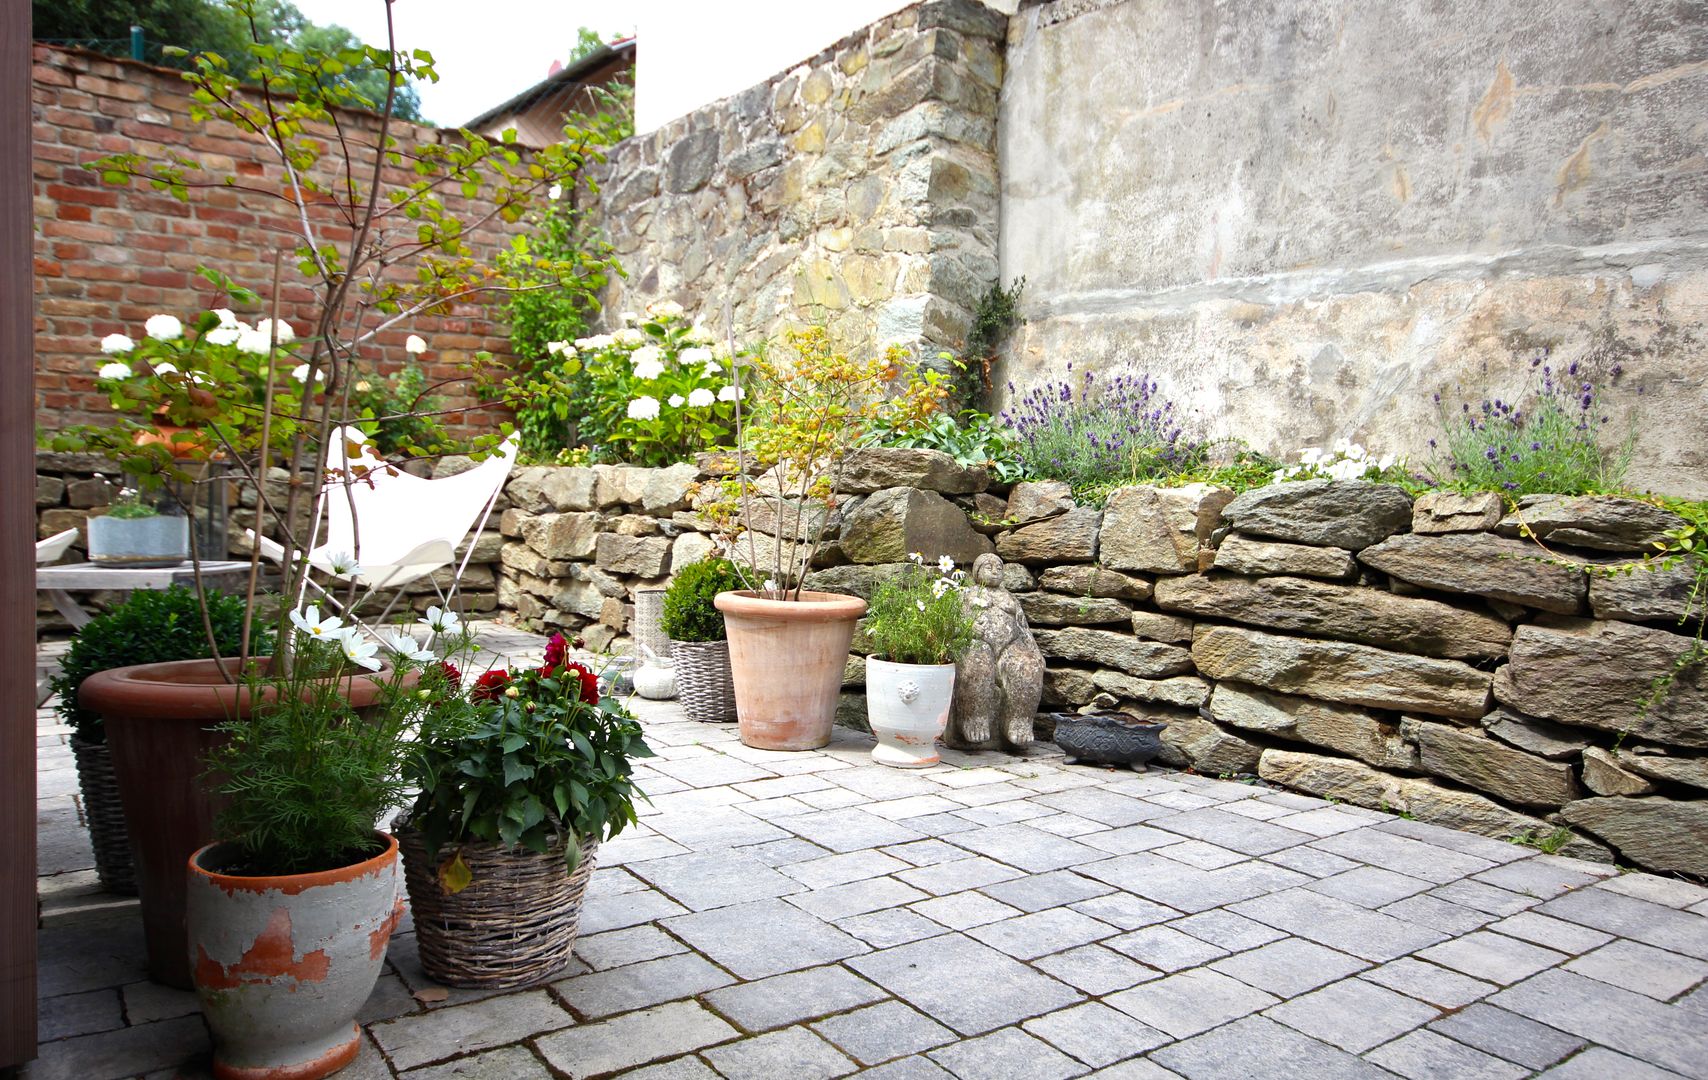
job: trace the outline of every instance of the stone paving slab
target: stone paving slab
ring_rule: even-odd
[[[363,1017],[364,1045],[346,1080],[532,1080],[549,1077],[685,1080],[859,1075],[877,1080],[996,1080],[1353,1077],[1626,1080],[1708,1076],[1708,890],[1689,882],[1638,874],[1283,791],[1160,770],[1142,774],[1069,766],[1047,745],[1024,757],[945,751],[943,766],[917,773],[871,764],[871,738],[841,730],[824,750],[789,755],[741,746],[732,725],[695,725],[673,703],[636,703],[657,757],[636,772],[652,796],[639,826],[603,846],[585,906],[576,962],[547,986],[507,992],[454,991],[433,1002],[406,921]],[[98,893],[63,728],[48,708],[38,713],[42,900],[42,1054],[24,1078],[199,1080],[208,1075],[208,1039],[190,996],[147,983],[136,902]],[[511,662],[537,659],[541,639],[507,630],[491,640]]]

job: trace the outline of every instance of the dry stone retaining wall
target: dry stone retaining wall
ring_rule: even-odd
[[[1047,657],[1045,709],[1109,706],[1168,720],[1166,762],[1212,774],[1254,775],[1276,784],[1501,838],[1554,842],[1571,854],[1619,860],[1646,868],[1708,875],[1708,697],[1699,668],[1686,671],[1653,708],[1641,707],[1654,681],[1691,647],[1689,571],[1675,568],[1611,576],[1594,568],[1636,559],[1677,522],[1650,504],[1617,498],[1528,498],[1510,515],[1495,496],[1422,495],[1360,482],[1303,481],[1235,494],[1206,486],[1120,489],[1100,509],[1075,505],[1065,485],[1045,481],[996,490],[982,469],[963,469],[935,451],[861,451],[849,462],[847,492],[809,587],[867,595],[878,581],[900,572],[910,550],[967,561],[994,549]],[[712,550],[713,541],[692,509],[698,466],[520,470],[510,484],[498,589],[501,606],[541,625],[577,629],[592,645],[625,648],[635,588],[663,586],[672,570]],[[852,723],[863,717],[863,664],[851,661],[843,710]],[[1520,535],[1526,523],[1547,547]]]

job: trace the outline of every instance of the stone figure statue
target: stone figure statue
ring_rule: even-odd
[[[1003,587],[1003,562],[996,554],[981,554],[974,563],[970,583],[962,588],[961,603],[974,621],[974,640],[958,667],[949,722],[943,738],[944,745],[964,749],[1024,749],[1033,742],[1033,721],[1041,698],[1045,662],[1018,601]]]

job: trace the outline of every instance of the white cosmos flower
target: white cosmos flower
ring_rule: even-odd
[[[237,343],[243,332],[237,325],[222,324],[208,332],[203,338],[207,343],[218,346],[229,346]]]
[[[628,346],[640,346],[646,342],[646,336],[641,330],[631,327],[626,327],[613,334],[614,341],[618,344]]]
[[[395,653],[407,659],[415,661],[430,661],[436,659],[436,654],[422,647],[413,636],[399,632],[395,632],[385,639],[386,645]]]
[[[120,355],[130,352],[135,346],[135,342],[129,337],[121,333],[113,333],[102,338],[100,345],[102,352],[108,355]]]
[[[937,565],[941,573],[946,574],[950,573],[954,568],[955,564],[953,559],[946,554],[940,557]]]
[[[111,362],[101,366],[98,370],[97,375],[99,379],[126,379],[132,376],[132,369],[128,364],[121,362]]]
[[[347,661],[370,671],[378,671],[383,664],[375,655],[379,644],[362,636],[357,628],[353,627],[340,640],[343,655]]]
[[[418,335],[412,334],[406,338],[405,346],[406,352],[413,355],[424,353],[427,349],[427,344],[423,338]]]
[[[147,319],[145,323],[145,330],[149,338],[162,341],[176,340],[182,337],[183,325],[179,319],[169,314],[157,314]]]
[[[583,350],[596,350],[608,348],[615,343],[615,337],[609,334],[600,334],[577,339],[574,343],[576,348]]]
[[[924,612],[926,610],[926,606],[923,600],[916,600],[916,607],[920,612]]]
[[[256,355],[264,355],[271,351],[273,344],[271,337],[255,329],[241,329],[236,344],[237,349],[241,352]]]
[[[242,326],[231,309],[223,308],[213,309],[213,313],[219,318],[219,327],[229,327],[236,328]]]
[[[918,565],[923,565],[923,554],[917,550],[908,554],[908,560]]]
[[[733,384],[729,384],[722,387],[717,393],[717,398],[719,401],[732,402],[745,398],[745,390],[737,387]]]
[[[328,563],[331,573],[342,576],[354,576],[361,573],[361,569],[356,558],[352,553],[345,551],[339,551],[331,554],[328,559]]]
[[[549,199],[556,201],[561,198],[563,191],[561,184],[555,183],[549,187],[547,194]]]
[[[292,342],[297,338],[293,328],[283,320],[278,320],[277,325],[277,341],[282,344]],[[270,319],[259,321],[255,331],[264,336],[270,337],[274,331],[274,321]]]
[[[454,633],[460,628],[460,620],[454,611],[441,609],[437,606],[430,606],[422,619],[418,620],[420,624],[425,625],[435,633]]]
[[[691,391],[687,399],[689,407],[700,408],[709,407],[715,403],[715,396],[711,390],[703,387]]]
[[[175,374],[179,371],[170,361],[153,366],[153,374],[157,377],[163,377],[167,375]]]
[[[932,590],[934,598],[940,598],[947,592],[955,588],[955,584],[947,578],[940,578],[933,583]]]
[[[679,363],[685,367],[693,365],[709,365],[713,363],[712,353],[710,349],[702,346],[694,346],[682,350],[679,355]]]
[[[681,394],[674,394],[668,400],[668,404],[674,408],[680,408],[685,404],[686,400]]]
[[[291,612],[290,619],[300,632],[312,638],[327,640],[338,638],[343,630],[342,620],[336,617],[322,618],[319,609],[315,607],[307,607]]]
[[[657,418],[660,413],[660,404],[657,398],[647,395],[643,395],[630,401],[627,407],[627,414],[629,418],[639,420],[649,420]]]

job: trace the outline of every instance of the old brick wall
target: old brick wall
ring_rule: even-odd
[[[82,165],[114,152],[136,152],[152,159],[176,152],[202,162],[211,178],[234,170],[248,181],[276,190],[277,170],[261,141],[224,124],[201,125],[191,122],[186,85],[175,71],[38,44],[34,51],[34,160],[37,423],[48,432],[66,424],[102,421],[111,409],[93,385],[101,337],[114,331],[141,337],[143,320],[160,311],[186,318],[216,301],[213,291],[194,273],[200,265],[216,268],[264,294],[270,289],[275,251],[289,244],[287,204],[263,195],[216,189],[192,190],[187,204],[138,184],[125,188],[104,184]],[[457,366],[478,349],[505,355],[509,340],[487,304],[459,304],[446,316],[420,317],[389,330],[362,354],[383,373],[402,363],[407,334],[419,333],[431,344],[421,361],[432,381],[458,378]],[[287,257],[280,298],[284,317],[301,332],[308,327],[313,297]],[[363,113],[341,113],[345,130],[354,140],[372,136],[379,118]],[[405,124],[392,130],[404,147],[456,136]],[[489,431],[495,418],[481,410],[449,416],[453,430]],[[466,383],[442,391],[452,409],[477,404]],[[489,251],[501,235],[492,228],[476,235],[477,251]],[[450,203],[467,220],[481,213],[481,206]]]

